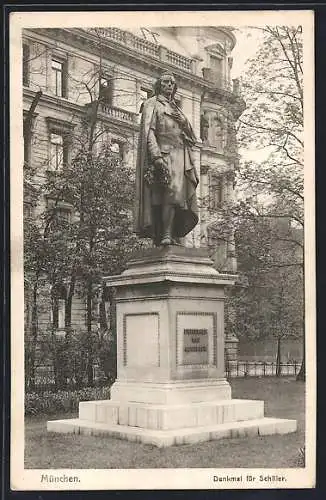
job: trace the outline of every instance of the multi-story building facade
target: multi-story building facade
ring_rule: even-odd
[[[178,85],[176,99],[191,123],[198,139],[195,149],[196,168],[200,178],[198,197],[200,201],[200,222],[186,240],[188,246],[210,246],[218,270],[235,272],[236,268],[235,250],[231,229],[228,240],[212,245],[210,227],[223,203],[233,198],[234,173],[238,159],[235,138],[235,122],[245,108],[239,89],[239,82],[231,79],[232,51],[236,42],[232,29],[225,27],[163,27],[128,31],[118,28],[85,29],[77,28],[26,29],[23,33],[23,105],[25,121],[24,134],[24,148],[25,162],[30,163],[35,171],[34,182],[41,183],[48,171],[60,169],[73,157],[73,136],[90,110],[93,102],[98,101],[98,123],[105,128],[105,137],[123,161],[135,167],[141,103],[151,95],[153,83],[162,72],[168,70],[174,74]],[[65,298],[64,290],[55,314],[49,310],[44,321],[51,321],[59,330],[64,328]],[[85,324],[85,305],[82,298],[76,296],[73,307],[72,326],[82,328]],[[64,216],[71,218],[70,207],[62,202],[59,208]],[[33,209],[36,217],[44,208],[40,204]],[[25,200],[27,210],[30,193],[26,191]]]

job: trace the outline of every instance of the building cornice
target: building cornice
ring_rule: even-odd
[[[68,99],[55,97],[45,93],[43,93],[40,100],[40,105],[58,112],[58,109],[71,114],[73,118],[86,119],[89,112],[90,104],[86,105],[80,105],[70,101]],[[115,114],[111,114],[108,112],[103,112],[100,108],[98,112],[98,119],[111,124],[115,127],[115,130],[128,135],[128,131],[139,131],[139,124],[134,121],[124,119],[124,115],[133,115],[134,120],[137,115],[118,108],[112,108]],[[56,117],[47,117],[47,122],[52,120],[53,124],[61,122],[67,128],[69,125],[72,129],[76,124],[73,120],[71,123],[66,120],[62,120]],[[23,97],[25,100],[32,101],[36,93],[37,92],[25,87],[23,89]],[[25,114],[28,110],[24,110]]]
[[[71,132],[75,129],[76,124],[72,122],[68,122],[64,120],[62,120],[56,117],[46,116],[46,120],[48,127],[52,129],[57,128],[61,130],[63,130],[67,132]]]
[[[231,52],[235,46],[237,42],[236,38],[232,31],[233,29],[232,27],[222,26],[218,26],[214,27],[209,27],[216,32],[221,32],[230,39],[231,43]]]
[[[115,40],[108,38],[101,39],[102,57],[107,60],[121,66],[127,61],[128,68],[132,68],[135,72],[143,72],[153,77],[159,76],[163,71],[168,70],[174,74],[178,82],[180,87],[190,90],[196,89],[199,93],[209,94],[211,98],[218,101],[222,99],[234,105],[239,101],[244,102],[241,98],[229,90],[217,87],[214,83],[208,81],[192,72],[184,70],[165,61],[144,54]],[[42,38],[49,37],[51,45],[53,45],[52,39],[67,45],[71,44],[76,48],[91,54],[93,60],[95,56],[100,57],[97,37],[91,33],[79,28],[35,28],[27,30],[42,36]]]
[[[164,30],[168,31],[173,34],[176,35],[180,33],[185,32],[190,29],[194,29],[195,28],[200,30],[206,34],[210,34],[219,38],[220,33],[223,33],[224,36],[229,39],[230,43],[230,50],[232,51],[236,44],[236,38],[233,32],[234,28],[230,26],[201,26],[191,27],[182,26],[174,28],[168,27],[164,27]]]
[[[55,96],[43,92],[40,99],[40,103],[49,108],[53,109],[57,111],[59,108],[67,112],[73,112],[82,115],[83,113],[83,106],[80,105],[68,100],[68,99]],[[23,98],[28,100],[32,100],[37,92],[27,87],[23,87]]]

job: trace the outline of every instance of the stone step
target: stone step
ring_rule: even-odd
[[[78,419],[71,419],[51,421],[47,421],[47,428],[48,432],[81,434],[83,435],[102,436],[106,435],[135,442],[154,445],[160,447],[167,447],[173,445],[191,444],[227,438],[251,437],[295,432],[297,427],[296,420],[269,418],[268,417],[240,422],[231,422],[222,424],[183,429],[163,430],[159,430],[145,429],[137,427],[101,423]]]
[[[157,405],[133,402],[123,403],[110,400],[81,402],[79,405],[79,418],[84,421],[86,420],[97,423],[103,423],[115,425],[123,425],[148,429],[161,430],[168,430],[219,424],[250,420],[264,417],[264,402],[257,400],[234,400],[223,400],[177,405]]]

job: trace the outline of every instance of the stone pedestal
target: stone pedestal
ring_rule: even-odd
[[[150,249],[129,262],[128,268],[120,275],[105,279],[107,286],[116,286],[117,314],[117,379],[111,389],[111,399],[107,401],[81,402],[79,408],[79,419],[74,419],[48,422],[48,431],[96,434],[108,434],[131,440],[164,446],[236,436],[295,431],[296,421],[264,418],[264,405],[263,401],[231,400],[231,387],[224,376],[224,287],[233,283],[234,276],[218,274],[204,250],[173,246],[164,248]]]

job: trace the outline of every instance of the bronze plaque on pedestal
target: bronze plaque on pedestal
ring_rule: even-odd
[[[209,363],[208,355],[208,329],[184,329],[184,343],[183,364],[188,365],[198,365],[196,364],[205,365]]]

